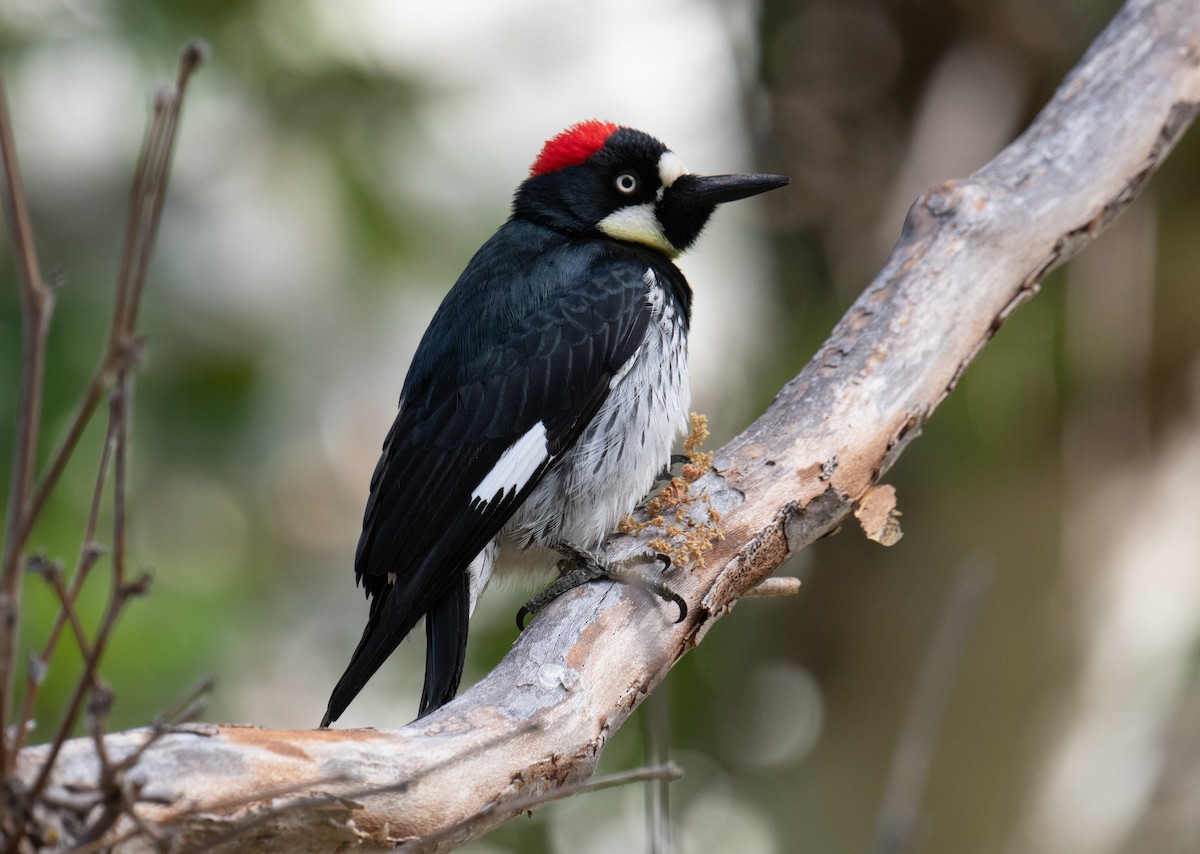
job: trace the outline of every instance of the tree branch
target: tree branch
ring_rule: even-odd
[[[384,849],[402,840],[432,850],[446,850],[504,821],[528,798],[577,783],[589,776],[606,741],[684,653],[700,642],[712,624],[791,555],[840,525],[872,489],[1009,314],[1037,291],[1040,278],[1091,240],[1130,202],[1195,116],[1200,100],[1200,7],[1192,0],[1134,0],[1117,15],[1028,130],[986,166],[965,180],[946,182],[927,191],[909,211],[899,242],[881,272],[835,328],[825,345],[756,422],[715,454],[715,467],[692,486],[706,493],[725,531],[702,565],[673,571],[668,580],[690,605],[687,620],[674,625],[675,608],[628,586],[594,582],[561,597],[541,612],[494,671],[450,705],[399,730],[278,731],[236,726],[202,726],[162,735],[130,774],[145,781],[139,815],[186,848],[251,817],[260,850],[323,851],[344,843]],[[52,783],[60,788],[94,781],[98,764],[92,742],[80,738],[64,747]],[[327,796],[320,809],[282,810],[264,792],[308,780],[313,785],[295,797]],[[150,730],[109,735],[106,750],[116,763],[151,736]],[[644,541],[627,534],[609,542],[609,557],[628,557],[645,549]],[[20,773],[34,778],[46,750],[32,747],[21,754]],[[479,816],[447,835],[445,830],[471,815]]]

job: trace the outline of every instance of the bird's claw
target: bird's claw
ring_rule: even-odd
[[[688,606],[683,598],[657,579],[646,578],[634,572],[622,570],[603,563],[593,555],[566,544],[561,544],[556,547],[570,565],[551,585],[525,603],[517,612],[516,619],[518,631],[524,631],[526,618],[536,614],[553,600],[570,590],[589,581],[607,579],[648,591],[665,601],[673,602],[680,609],[675,624],[682,622],[688,614]],[[663,572],[671,567],[671,559],[667,554],[655,553],[652,558],[663,563]]]
[[[679,615],[675,622],[677,624],[683,621],[687,616],[688,608],[685,600],[668,586],[654,578],[646,578],[630,573],[627,577],[616,579],[653,593],[663,600],[672,602],[679,607]],[[669,555],[662,553],[654,553],[653,559],[662,563],[662,572],[668,570],[672,565],[672,561]]]
[[[685,464],[691,461],[689,456],[682,454],[672,454],[669,462],[656,477],[657,482],[671,481],[674,476],[671,469],[671,466]]]

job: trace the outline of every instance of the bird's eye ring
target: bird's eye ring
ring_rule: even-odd
[[[628,195],[637,191],[640,185],[640,181],[638,176],[635,172],[629,171],[623,171],[616,176],[614,180],[614,184],[619,193]]]

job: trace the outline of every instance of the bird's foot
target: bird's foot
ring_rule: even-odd
[[[681,465],[690,462],[690,456],[682,454],[672,454],[669,462],[664,468],[656,477],[656,482],[668,482],[672,480],[674,476],[671,468],[676,465]]]
[[[647,578],[633,570],[614,566],[603,562],[595,555],[567,544],[559,544],[554,547],[565,557],[560,563],[560,576],[552,584],[521,607],[517,613],[516,620],[519,631],[524,631],[526,618],[537,613],[552,601],[573,588],[593,580],[610,580],[629,585],[653,593],[665,601],[676,603],[679,609],[679,616],[675,623],[681,622],[687,617],[688,609],[685,601],[665,584],[653,578]],[[670,567],[671,561],[667,555],[656,553],[651,555],[652,559],[662,562],[664,571]]]

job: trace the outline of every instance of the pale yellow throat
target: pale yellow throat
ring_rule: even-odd
[[[607,235],[615,239],[643,244],[659,251],[671,258],[677,258],[681,253],[667,238],[658,219],[652,201],[622,208],[610,214],[598,223],[598,228]]]

